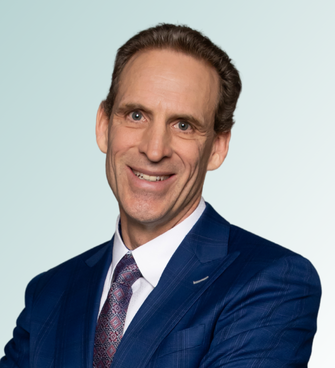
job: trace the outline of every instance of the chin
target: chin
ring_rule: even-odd
[[[144,224],[142,225],[148,224],[147,225],[156,223],[159,224],[164,223],[164,220],[167,216],[168,206],[162,204],[162,203],[158,206],[150,201],[136,201],[136,200],[123,207],[123,211],[127,218],[130,218],[135,221]]]

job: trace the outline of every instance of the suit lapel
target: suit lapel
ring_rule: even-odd
[[[203,293],[226,269],[238,256],[238,252],[227,255],[229,231],[230,225],[213,210],[209,204],[197,223],[178,248],[165,269],[157,286],[148,297],[141,307],[128,328],[117,350],[111,367],[133,368],[135,361],[137,367],[145,367],[159,345]]]
[[[92,368],[94,338],[96,322],[99,308],[101,295],[105,279],[111,260],[113,239],[92,253],[87,260],[79,257],[75,266],[69,278],[68,286],[64,296],[65,300],[62,305],[57,333],[55,367],[70,368],[78,367],[83,368]]]

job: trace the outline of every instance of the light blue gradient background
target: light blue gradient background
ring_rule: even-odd
[[[335,2],[299,0],[263,1],[182,0],[158,1],[7,1],[0,4],[1,66],[0,70],[1,120],[0,147],[1,151],[0,310],[0,348],[10,339],[16,318],[24,305],[23,296],[26,285],[32,277],[110,238],[113,234],[118,208],[105,178],[104,157],[95,144],[94,127],[97,107],[108,91],[116,49],[138,31],[161,22],[169,22],[187,24],[203,32],[229,53],[241,73],[243,90],[236,113],[236,125],[233,130],[230,152],[226,161],[218,171],[208,174],[203,196],[229,221],[298,252],[309,258],[318,270],[323,284],[323,298],[310,368],[326,367],[332,365],[334,341],[334,221],[334,162],[335,110],[334,106],[335,64]]]

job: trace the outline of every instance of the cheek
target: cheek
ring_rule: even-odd
[[[122,132],[122,128],[121,130],[119,126],[115,128],[111,128],[109,133],[108,146],[108,157],[109,161],[113,162],[118,159],[121,155],[129,149],[130,145],[130,138],[128,133],[126,132]]]
[[[191,178],[194,174],[198,175],[202,168],[205,166],[204,161],[207,161],[207,156],[204,150],[204,145],[197,141],[193,141],[189,142],[183,142],[180,146],[179,152],[179,156],[183,162],[186,170]]]
[[[124,152],[133,147],[139,144],[141,138],[141,134],[142,130],[137,128],[132,128],[125,125],[127,124],[117,123],[111,127],[109,134],[109,138],[110,146],[114,152]]]
[[[117,177],[117,171],[118,165],[122,156],[121,151],[122,153],[122,145],[123,147],[122,141],[119,140],[117,136],[113,135],[115,136],[109,138],[108,145],[107,155],[106,160],[106,168],[108,180],[110,183],[116,181]]]
[[[211,142],[207,141],[203,142],[197,142],[196,149],[193,150],[193,158],[195,175],[200,179],[203,180],[207,172],[207,168],[209,159],[211,154],[212,148]]]

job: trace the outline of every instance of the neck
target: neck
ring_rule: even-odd
[[[124,243],[128,249],[133,250],[146,243],[161,235],[180,223],[194,212],[200,201],[200,197],[185,211],[173,217],[167,221],[160,221],[148,222],[144,223],[136,219],[130,218],[120,207],[120,218],[122,230],[122,238]]]

